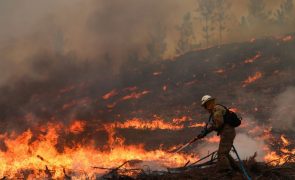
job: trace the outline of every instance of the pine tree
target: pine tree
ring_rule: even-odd
[[[274,15],[275,15],[275,22],[280,25],[286,24],[288,22],[289,18],[290,17],[294,7],[293,0],[285,0],[284,2],[280,4],[280,8],[278,9],[277,10]]]
[[[210,40],[211,33],[214,29],[213,25],[212,25],[214,21],[214,11],[216,7],[216,4],[214,0],[198,0],[197,3],[198,3],[198,7],[197,11],[200,15],[204,22],[204,25],[202,29],[203,33],[203,37],[205,38],[206,42],[206,47],[208,47],[209,43],[209,38]]]
[[[195,41],[195,36],[193,26],[191,15],[190,11],[183,16],[182,24],[179,26],[177,26],[177,29],[180,34],[180,37],[177,43],[176,52],[178,54],[184,53],[189,51],[198,46],[195,44],[194,44],[196,40]]]
[[[150,34],[150,40],[146,47],[148,53],[147,60],[150,61],[155,61],[161,59],[163,55],[166,50],[167,45],[165,41],[166,37],[166,30],[163,26],[163,25],[158,24],[160,25],[155,26],[155,28],[154,32]]]
[[[229,18],[227,11],[230,8],[231,4],[226,0],[217,0],[216,3],[216,19],[218,24],[219,40],[219,46],[222,42],[222,36],[223,32],[227,29],[225,25],[226,24],[226,20],[230,19]]]

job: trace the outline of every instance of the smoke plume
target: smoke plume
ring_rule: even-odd
[[[274,112],[271,112],[272,115],[270,121],[273,127],[282,130],[288,130],[295,131],[295,112],[294,108],[295,96],[295,87],[291,86],[291,87],[286,88],[286,90],[277,96],[274,100],[275,107],[273,111]]]

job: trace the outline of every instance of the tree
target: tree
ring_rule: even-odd
[[[206,41],[206,47],[208,47],[209,43],[209,39],[211,35],[211,33],[214,29],[214,27],[212,25],[214,21],[214,11],[216,7],[216,4],[214,0],[198,0],[197,3],[198,3],[198,7],[197,11],[201,16],[201,17],[204,21],[205,22],[203,27],[202,30],[204,34],[203,35]]]
[[[196,40],[195,37],[194,32],[193,25],[190,11],[183,16],[182,23],[181,25],[176,27],[180,34],[180,37],[177,43],[176,52],[177,53],[179,54],[187,52],[198,46],[195,44],[194,44]]]
[[[259,22],[260,23],[268,21],[270,12],[267,13],[265,7],[265,1],[263,0],[249,0],[248,6],[249,16],[248,18],[248,22],[253,23]]]
[[[216,9],[216,19],[218,23],[219,39],[219,44],[223,43],[222,42],[222,34],[226,29],[226,25],[225,27],[226,21],[229,17],[227,13],[229,11],[226,11],[230,8],[231,4],[226,0],[217,0],[216,3],[216,7],[219,7],[217,8]]]
[[[289,19],[289,17],[290,17],[293,10],[294,5],[293,4],[293,0],[286,0],[280,4],[280,8],[278,9],[277,10],[274,15],[275,17],[275,22],[280,25],[286,24]]]
[[[154,32],[150,34],[150,40],[146,47],[148,53],[147,60],[151,61],[155,61],[161,59],[163,55],[166,50],[167,45],[165,41],[166,35],[166,29],[160,24],[159,24],[155,26],[155,28]]]

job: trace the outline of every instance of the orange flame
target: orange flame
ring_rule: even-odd
[[[168,87],[167,85],[164,85],[162,88],[163,91],[166,91]]]
[[[137,99],[138,99],[147,94],[151,92],[146,90],[138,93],[134,92],[131,93],[131,94],[124,96],[121,100]]]
[[[262,77],[262,73],[260,72],[256,72],[253,76],[249,76],[244,82],[243,80],[243,87],[245,87],[250,84],[256,81]]]
[[[106,100],[112,97],[117,95],[118,93],[116,89],[113,89],[113,90],[109,92],[102,96],[102,99]]]
[[[126,128],[143,129],[148,129],[152,130],[159,129],[179,130],[184,128],[184,126],[183,125],[179,125],[175,123],[168,123],[161,119],[155,119],[151,121],[144,121],[140,119],[136,118],[134,118],[123,122],[116,122],[112,124],[112,127],[119,128]]]
[[[295,156],[295,148],[291,149],[288,149],[287,147],[290,143],[288,139],[284,136],[286,135],[281,135],[280,138],[282,142],[283,146],[283,147],[280,148],[280,152],[278,153],[274,151],[269,152],[264,158],[266,162],[267,161],[269,162],[273,165],[280,165],[284,164],[287,160],[290,162],[295,162],[295,159],[288,159],[289,155]]]
[[[290,41],[294,38],[290,35],[284,37],[283,36],[282,41],[286,42],[289,41]]]
[[[65,147],[63,152],[59,152],[56,147],[60,133],[65,129],[80,130],[81,121],[75,121],[69,128],[65,128],[62,124],[48,124],[44,127],[39,127],[46,131],[35,137],[30,129],[19,135],[15,135],[15,133],[1,135],[1,139],[4,139],[5,146],[7,147],[7,151],[0,151],[0,176],[14,179],[14,178],[19,177],[22,171],[29,170],[30,174],[26,179],[43,179],[51,175],[53,179],[64,179],[65,173],[69,173],[74,170],[75,174],[73,178],[84,179],[87,177],[94,178],[98,175],[106,171],[92,168],[94,166],[111,167],[115,167],[129,160],[143,160],[149,162],[155,161],[160,167],[175,166],[181,166],[188,160],[196,160],[194,156],[182,154],[171,154],[161,149],[149,151],[145,150],[143,145],[133,145],[115,144],[112,147],[111,151],[105,151],[99,150],[92,144],[77,144],[71,148]],[[121,142],[125,142],[123,138]]]
[[[288,146],[290,143],[286,138],[284,135],[281,135],[280,137],[282,141],[284,146]]]
[[[161,75],[163,73],[161,72],[153,72],[153,75],[156,76]]]
[[[204,123],[196,123],[189,126],[190,128],[195,127],[205,127],[206,125],[206,123],[202,122]]]
[[[211,143],[218,143],[220,141],[220,137],[218,136],[214,136],[206,138],[204,140]]]
[[[258,52],[254,57],[247,59],[244,61],[245,64],[252,63],[257,60],[257,59],[261,57],[261,52]]]
[[[85,122],[80,120],[78,120],[74,121],[71,125],[70,124],[69,131],[74,134],[78,134],[84,131],[85,126],[86,124]]]
[[[218,74],[222,74],[226,71],[223,69],[218,69],[214,71],[214,72]]]

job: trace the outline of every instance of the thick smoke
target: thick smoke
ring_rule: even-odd
[[[272,115],[270,121],[274,129],[287,130],[295,131],[295,111],[294,107],[295,97],[295,87],[291,86],[293,87],[287,87],[285,91],[278,95],[274,100],[275,107],[272,113],[271,112]]]

